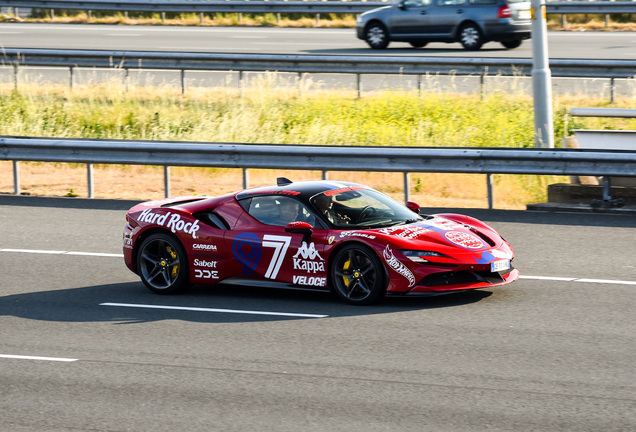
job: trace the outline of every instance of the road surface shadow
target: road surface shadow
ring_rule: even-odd
[[[139,282],[91,286],[79,288],[27,293],[0,297],[0,316],[11,316],[35,320],[61,322],[112,322],[120,324],[143,323],[170,319],[206,323],[232,323],[308,319],[316,319],[316,317],[262,315],[243,313],[163,309],[100,305],[106,303],[164,306],[190,308],[220,309],[234,311],[253,311],[295,314],[326,315],[330,318],[385,314],[464,306],[489,297],[492,293],[488,291],[474,291],[427,298],[387,298],[372,306],[354,306],[343,303],[330,293],[259,288],[255,287],[219,285],[213,287],[196,285],[181,295],[163,296],[152,293]]]

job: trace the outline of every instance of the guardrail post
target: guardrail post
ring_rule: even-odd
[[[19,9],[20,8],[16,7],[14,9],[14,15],[15,17],[19,17]]]
[[[611,177],[609,176],[603,176],[603,201],[609,201],[612,199],[611,196]]]
[[[302,96],[302,72],[298,72],[297,80],[298,94],[299,97]]]
[[[281,17],[280,13],[276,13],[276,20],[277,24],[280,24],[281,18]]]
[[[185,71],[183,68],[181,71],[180,69],[181,83],[181,94],[184,95],[186,91],[186,84]]]
[[[162,23],[166,23],[165,22],[166,17],[165,12],[161,12],[161,19]]]
[[[410,199],[410,177],[409,172],[405,172],[403,173],[404,177],[404,200],[405,206],[407,203]]]
[[[90,20],[92,19],[92,10],[88,10],[87,13],[87,19]]]
[[[244,95],[244,76],[243,71],[239,71],[239,88],[240,98],[242,99]]]
[[[124,18],[127,19],[128,19],[128,11],[124,11]]]
[[[200,24],[203,24],[204,22],[204,15],[201,11],[199,14],[200,22]]]
[[[417,84],[419,96],[422,96],[424,88],[423,90],[424,85],[423,82],[423,76],[421,75],[417,75]]]
[[[170,175],[170,166],[164,166],[164,188],[165,198],[169,198],[171,194]]]
[[[14,87],[16,91],[19,89],[19,72],[18,67],[19,67],[17,63],[15,63],[14,66]]]
[[[88,194],[88,198],[94,198],[94,192],[93,171],[93,164],[88,162],[87,167],[87,182]]]
[[[53,20],[54,20],[55,16],[54,9],[50,9],[50,19]]]
[[[488,209],[493,209],[493,183],[492,176],[490,173],[486,174],[487,186],[487,191]]]
[[[70,68],[69,66],[69,84],[71,92],[73,90],[74,90],[75,83],[75,79],[74,68],[72,65]]]
[[[610,103],[612,103],[612,105],[615,101],[615,80],[614,78],[610,78]]]
[[[324,170],[322,172],[322,180],[328,180],[329,176],[328,175],[328,171]]]
[[[242,21],[242,13],[238,13],[238,23],[241,23]]]
[[[13,167],[14,187],[14,195],[20,195],[20,188],[21,190],[20,184],[19,165],[19,161],[18,161],[13,160]]]
[[[319,26],[320,24],[320,15],[318,12],[315,16],[316,20],[316,26]]]
[[[249,187],[249,173],[247,168],[243,168],[242,170],[243,184],[243,188],[246,189]]]
[[[357,86],[358,99],[361,99],[362,95],[362,85],[361,74],[356,74]]]
[[[480,99],[483,100],[484,98],[484,87],[485,75],[481,74],[480,77]]]
[[[129,69],[125,68],[124,71],[124,80],[125,92],[127,93],[129,90]]]
[[[609,21],[610,19],[609,14],[605,14],[605,27],[608,28],[609,26]]]
[[[564,28],[565,28],[565,27],[567,23],[566,18],[566,14],[562,14],[561,17],[561,27]]]

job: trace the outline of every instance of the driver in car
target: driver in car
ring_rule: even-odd
[[[290,199],[281,200],[280,209],[280,219],[281,225],[285,225],[288,223],[296,221],[298,217],[299,211],[299,203],[294,200]]]
[[[341,215],[334,210],[333,209],[333,202],[331,196],[327,196],[323,194],[315,198],[314,203],[318,210],[332,223],[337,224],[335,225],[348,224],[351,219],[345,215]]]

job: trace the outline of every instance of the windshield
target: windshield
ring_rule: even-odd
[[[375,190],[354,186],[336,190],[326,191],[311,198],[310,201],[317,211],[321,215],[334,227],[343,229],[354,228],[379,228],[422,220],[423,218],[391,198]]]

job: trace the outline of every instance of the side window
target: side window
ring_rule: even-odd
[[[437,5],[442,6],[454,6],[461,5],[465,4],[465,0],[437,0]]]
[[[269,225],[284,226],[290,222],[299,221],[308,222],[313,226],[315,223],[315,217],[302,203],[292,198],[281,196],[262,196],[252,198],[249,206],[248,213],[260,222]]]
[[[469,0],[470,5],[471,4],[480,5],[492,4],[496,4],[497,2],[497,0]]]
[[[430,5],[431,1],[432,0],[406,0],[403,2],[403,6],[407,8],[415,8]]]

